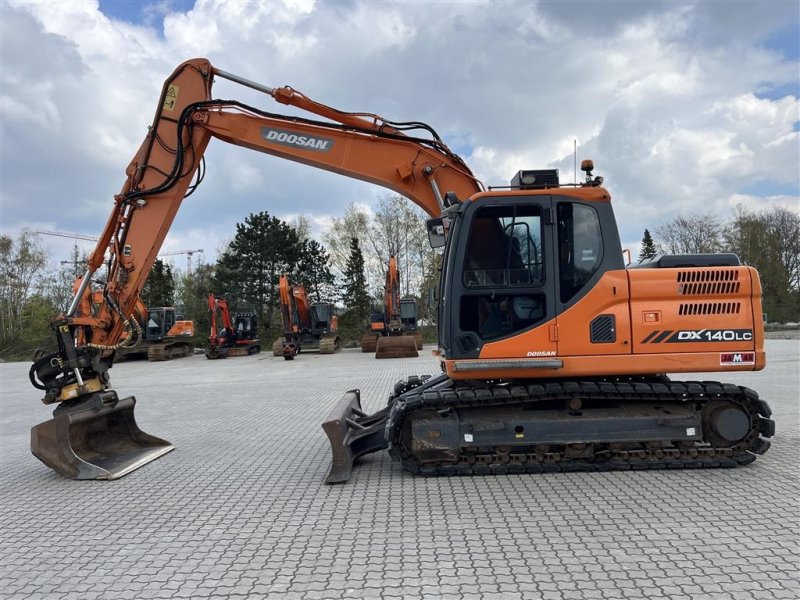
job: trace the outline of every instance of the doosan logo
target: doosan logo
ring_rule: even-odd
[[[299,135],[289,131],[264,127],[262,127],[262,137],[266,140],[278,143],[283,145],[302,148],[310,150],[326,152],[332,148],[334,139],[305,135]]]

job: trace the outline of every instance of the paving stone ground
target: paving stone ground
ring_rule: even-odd
[[[800,386],[800,345],[797,340],[767,340],[769,366],[763,372],[727,374],[725,380],[754,388],[771,404],[778,429],[770,451],[750,466],[728,470],[555,474],[423,479],[404,472],[384,452],[363,459],[347,484],[332,487],[321,484],[329,465],[329,447],[320,425],[343,391],[359,386],[366,410],[381,409],[393,384],[404,376],[438,372],[427,348],[419,359],[378,360],[350,349],[329,357],[305,353],[291,363],[267,354],[213,361],[197,356],[163,363],[129,362],[116,365],[110,374],[119,394],[137,396],[136,418],[143,430],[172,441],[178,449],[117,481],[71,481],[52,472],[29,453],[29,429],[51,415],[27,380],[27,364],[0,364],[0,596],[9,599],[128,599],[217,598],[334,599],[341,598],[422,599],[788,599],[800,597],[800,515],[798,390]]]

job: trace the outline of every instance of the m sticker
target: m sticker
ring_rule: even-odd
[[[755,365],[755,353],[751,352],[733,352],[729,353],[720,353],[720,366],[726,366],[751,365]]]
[[[299,135],[293,132],[284,130],[267,127],[262,127],[261,132],[262,136],[265,140],[286,146],[321,152],[327,152],[333,147],[334,139],[308,135]]]

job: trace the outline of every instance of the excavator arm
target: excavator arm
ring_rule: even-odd
[[[169,443],[139,431],[133,419],[134,397],[119,399],[110,386],[108,370],[112,367],[116,350],[135,344],[141,333],[133,316],[138,298],[182,201],[203,181],[204,153],[212,138],[380,185],[408,198],[431,215],[438,215],[447,203],[445,191],[464,199],[484,189],[460,157],[451,151],[431,128],[421,123],[392,123],[369,113],[346,113],[313,101],[291,88],[271,89],[218,69],[202,58],[183,63],[165,80],[151,127],[127,169],[125,183],[116,197],[110,214],[83,276],[76,281],[75,295],[68,311],[50,323],[57,337],[58,352],[37,358],[29,371],[32,384],[43,391],[45,404],[59,403],[52,419],[33,428],[31,448],[35,456],[62,474],[77,478],[116,478],[172,449]],[[296,107],[324,120],[279,115],[237,101],[212,99],[212,84],[216,76],[260,91],[280,103]],[[253,339],[245,350],[251,354],[261,349]]]
[[[284,332],[284,338],[280,343],[277,350],[287,360],[291,360],[299,353],[301,345],[301,332],[312,327],[310,306],[305,288],[301,285],[291,281],[287,274],[282,274],[279,281],[279,287],[281,303],[281,315]]]
[[[389,262],[386,279],[386,283],[384,293],[385,298],[384,303],[384,307],[386,318],[390,323],[394,320],[399,319],[400,280],[396,258],[391,256]]]
[[[463,199],[484,189],[463,161],[447,147],[430,127],[420,123],[392,123],[369,113],[345,113],[313,101],[289,87],[271,89],[215,68],[206,59],[194,59],[181,64],[164,83],[155,116],[147,135],[127,169],[124,187],[114,198],[114,206],[67,313],[52,323],[59,339],[59,352],[35,363],[30,376],[36,386],[46,390],[45,403],[58,402],[82,396],[90,388],[105,387],[114,349],[129,343],[134,336],[129,319],[142,288],[183,199],[192,193],[204,176],[203,154],[212,138],[380,185],[407,197],[431,216],[439,215],[446,202],[443,190]],[[212,100],[211,92],[215,75],[261,91],[281,103],[295,106],[332,121],[323,121],[273,114],[234,100]],[[85,310],[93,287],[102,287],[102,303],[92,311]],[[103,258],[108,249],[111,257],[102,274]],[[404,132],[421,132],[428,137],[413,137]]]

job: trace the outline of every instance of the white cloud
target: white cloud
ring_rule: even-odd
[[[798,83],[798,63],[763,47],[763,38],[798,16],[792,3],[774,3],[767,12],[759,2],[739,3],[735,12],[723,3],[470,3],[318,2],[296,0],[284,2],[201,2],[185,13],[171,12],[168,2],[156,7],[165,17],[137,25],[107,18],[94,2],[3,2],[2,40],[3,63],[0,94],[3,176],[0,192],[4,228],[19,228],[32,218],[53,223],[56,229],[99,233],[125,177],[124,171],[150,125],[163,81],[181,61],[207,55],[215,66],[270,86],[291,85],[315,99],[346,110],[374,112],[396,121],[427,121],[454,146],[465,147],[469,166],[490,184],[504,185],[519,168],[561,168],[562,180],[572,181],[572,140],[578,141],[578,158],[591,157],[613,196],[623,239],[639,240],[643,231],[684,212],[710,208],[729,215],[731,199],[744,195],[753,206],[772,204],[777,185],[790,203],[800,195],[800,133],[794,130],[800,111],[797,97],[763,98],[756,92]],[[166,243],[181,249],[199,236],[219,244],[249,212],[311,215],[317,232],[354,200],[370,206],[384,192],[376,187],[213,141],[207,154],[208,176],[195,195],[185,201]],[[257,93],[220,80],[214,93],[276,112],[299,114]],[[765,185],[760,197],[753,184]]]

